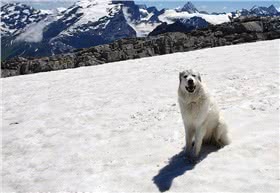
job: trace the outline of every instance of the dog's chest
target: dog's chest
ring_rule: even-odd
[[[184,105],[183,114],[183,119],[186,119],[184,120],[188,122],[186,123],[193,125],[193,126],[197,126],[197,125],[201,124],[201,123],[205,117],[205,113],[207,113],[207,110],[205,109],[205,105],[201,103],[193,102],[186,105]]]
[[[198,117],[201,112],[201,106],[198,104],[194,102],[192,103],[191,103],[185,106],[187,107],[185,107],[186,109],[187,116],[191,118],[192,119],[194,119]]]

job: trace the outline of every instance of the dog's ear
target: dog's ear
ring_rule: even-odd
[[[180,72],[179,75],[179,80],[181,84],[181,79],[184,74],[184,70],[183,72]]]
[[[197,76],[199,81],[201,82],[201,76],[199,72]]]

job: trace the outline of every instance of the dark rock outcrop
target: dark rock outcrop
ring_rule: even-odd
[[[179,21],[177,21],[171,24],[168,24],[165,22],[158,26],[150,33],[149,32],[149,36],[154,36],[165,33],[170,32],[189,32],[193,30],[194,28],[194,26],[186,26],[182,23]]]
[[[177,52],[182,52],[204,48],[236,44],[248,42],[252,42],[262,40],[268,40],[280,38],[280,17],[241,17],[230,22],[217,25],[209,25],[208,28],[194,30],[188,33],[180,33],[178,32],[162,34],[157,36],[152,36],[144,38],[136,38],[122,39],[109,44],[83,49],[67,54],[57,55],[49,57],[33,58],[25,58],[19,57],[6,61],[2,62],[1,68],[2,70],[2,77],[4,77],[34,73],[71,68],[75,68],[81,66],[89,66],[118,61],[172,53]]]
[[[179,19],[174,22],[175,23],[169,24],[168,24],[165,22],[156,27],[153,31],[149,33],[149,36],[153,36],[169,32],[189,32],[195,29],[200,29],[208,27],[209,23],[205,20],[203,18],[194,16],[195,17],[193,17],[189,19]]]

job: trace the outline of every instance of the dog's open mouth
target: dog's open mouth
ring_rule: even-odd
[[[187,87],[188,86],[185,87],[188,92],[193,93],[196,87],[197,86],[189,86]]]

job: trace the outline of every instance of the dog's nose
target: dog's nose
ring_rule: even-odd
[[[193,79],[189,79],[188,82],[189,85],[193,85],[194,83]]]

